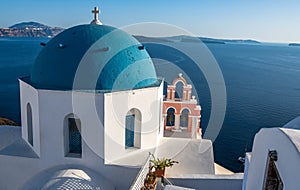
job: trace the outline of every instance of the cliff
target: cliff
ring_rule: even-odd
[[[19,126],[19,125],[12,121],[6,118],[1,118],[0,116],[0,126],[4,125],[7,126]]]

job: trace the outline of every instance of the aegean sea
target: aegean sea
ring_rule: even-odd
[[[232,43],[220,44],[208,43],[207,46],[216,60],[223,74],[225,82],[227,95],[227,108],[224,122],[218,137],[213,143],[214,147],[215,161],[229,169],[238,172],[243,172],[243,165],[237,162],[237,158],[244,155],[245,151],[251,151],[254,136],[261,128],[280,127],[300,114],[300,47],[283,44],[259,43],[260,44],[246,43]],[[8,118],[20,124],[19,89],[18,82],[18,78],[29,75],[35,59],[42,47],[40,43],[50,40],[46,38],[0,38],[0,116]],[[150,55],[156,57],[164,57],[185,72],[192,81],[202,107],[202,112],[201,125],[203,133],[205,132],[210,115],[211,107],[211,97],[208,84],[201,70],[197,70],[193,69],[191,61],[182,57],[175,56],[169,51],[165,51],[163,46],[146,45],[145,46]],[[160,61],[154,60],[155,67],[158,75],[166,78],[165,73],[167,73],[169,65]],[[196,48],[194,43],[181,43],[188,48]]]

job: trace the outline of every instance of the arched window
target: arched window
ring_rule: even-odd
[[[125,148],[130,148],[134,147],[136,148],[140,148],[141,144],[141,112],[137,109],[134,108],[127,112],[125,120]]]
[[[277,162],[278,158],[277,151],[275,150],[269,150],[268,154],[267,163],[265,174],[264,185],[263,190],[282,190],[284,189],[284,185],[279,172],[278,170],[275,162]]]
[[[183,109],[185,110],[182,110],[180,118],[180,126],[186,128],[188,127],[189,123],[189,110],[187,109]]]
[[[175,93],[175,98],[179,98],[182,99],[183,97],[183,86],[184,86],[183,82],[179,81],[178,83],[177,81]]]
[[[174,126],[175,122],[175,109],[173,108],[169,108],[167,111],[166,126]]]
[[[64,125],[64,132],[65,152],[66,156],[73,157],[81,157],[82,151],[82,144],[81,127],[81,123],[80,119],[73,114],[69,114],[69,115],[65,117]]]
[[[30,103],[28,103],[27,106],[27,129],[28,141],[33,147],[33,130],[32,115],[32,109]]]

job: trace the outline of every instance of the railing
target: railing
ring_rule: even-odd
[[[141,190],[141,189],[144,185],[144,180],[145,180],[148,173],[150,169],[151,165],[150,161],[151,157],[151,154],[149,154],[149,155],[144,165],[145,166],[142,166],[135,179],[133,183],[130,188],[130,190]],[[156,186],[156,189],[162,189],[167,185],[172,185],[172,183],[166,178],[162,176],[158,182]]]
[[[173,185],[168,179],[163,176],[162,175],[161,182],[163,186],[169,185]]]
[[[156,190],[163,190],[166,185],[171,185],[172,186],[173,185],[168,179],[163,176],[157,181],[157,183],[155,189]]]
[[[150,166],[150,155],[149,155],[146,162],[142,168],[140,170],[138,174],[130,188],[130,190],[140,190],[144,185],[144,181],[148,172],[149,172]]]

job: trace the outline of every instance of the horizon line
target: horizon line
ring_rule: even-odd
[[[185,36],[203,38],[207,38],[217,40],[244,40],[242,41],[250,40],[255,41],[261,43],[269,43],[282,44],[299,43],[300,45],[300,42],[296,41],[288,41],[290,42],[285,41],[281,41],[271,40],[273,41],[258,40],[254,38],[244,37],[219,37],[203,35],[186,35],[182,34],[166,36],[152,36],[136,34],[132,34],[130,35],[136,36],[140,36],[152,38],[163,38],[172,37]],[[12,26],[23,23],[35,22],[36,23],[51,27],[61,28],[64,30],[65,30],[74,26],[81,25],[80,23],[78,24],[73,25],[69,27],[55,26],[48,25],[35,20],[30,20],[32,21],[21,21],[11,25],[7,27],[1,27],[0,25],[0,29],[7,29],[11,27]],[[115,27],[118,28],[123,28],[121,27]],[[88,24],[90,23],[85,23]],[[107,25],[110,26],[112,25]],[[105,23],[104,25],[106,25]]]

